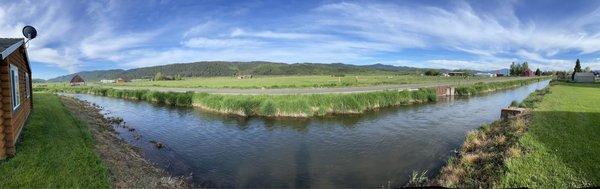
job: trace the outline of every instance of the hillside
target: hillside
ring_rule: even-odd
[[[343,74],[366,74],[389,73],[406,73],[423,69],[418,68],[394,66],[381,64],[367,65],[362,66],[338,63],[329,64],[313,63],[298,63],[292,64],[268,62],[257,61],[253,62],[235,62],[213,61],[208,61],[204,62],[182,63],[139,68],[127,70],[117,69],[111,70],[86,71],[75,73],[90,81],[97,81],[103,79],[114,79],[123,76],[133,79],[146,78],[152,78],[158,71],[166,75],[180,75],[186,77],[232,76],[235,74],[248,75],[320,75]],[[74,74],[70,74],[47,80],[51,82],[62,82],[70,80]]]

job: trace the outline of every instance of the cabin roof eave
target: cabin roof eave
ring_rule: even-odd
[[[15,51],[21,46],[25,43],[21,40],[13,44],[7,48],[3,50],[0,54],[0,59],[3,60],[5,59],[11,54]]]

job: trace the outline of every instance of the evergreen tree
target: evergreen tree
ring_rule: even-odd
[[[572,80],[574,80],[575,73],[580,72],[582,72],[581,67],[580,61],[578,58],[576,61],[576,66],[575,64],[574,70],[572,74]]]
[[[437,70],[427,70],[424,74],[428,76],[437,76],[441,75],[441,72]]]
[[[511,76],[515,76],[516,74],[515,75],[516,71],[515,72],[516,67],[515,62],[512,62],[511,67],[510,65],[509,75]]]
[[[541,70],[538,68],[537,68],[535,72],[536,77],[537,76],[541,76],[542,74]]]
[[[524,62],[521,67],[522,67],[521,73],[525,72],[525,71],[529,70],[528,62]]]

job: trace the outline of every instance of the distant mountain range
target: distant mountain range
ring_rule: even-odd
[[[179,63],[166,65],[138,68],[126,70],[120,69],[107,70],[85,71],[49,79],[50,82],[61,82],[68,81],[76,74],[89,81],[98,81],[104,79],[115,79],[121,77],[126,77],[132,79],[153,78],[158,71],[164,75],[171,76],[179,75],[183,77],[201,77],[218,76],[249,75],[324,75],[347,74],[369,74],[386,73],[405,74],[428,70],[427,68],[420,68],[380,64],[366,65],[355,65],[339,63],[324,64],[322,63],[296,63],[292,64],[260,61],[244,62],[207,61],[202,62],[186,63]],[[486,71],[489,73],[496,73],[496,71]],[[450,70],[440,69],[445,72]]]

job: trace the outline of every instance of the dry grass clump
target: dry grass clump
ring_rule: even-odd
[[[517,147],[511,147],[507,150],[508,156],[509,157],[517,157],[521,156],[523,152],[522,152],[521,148]]]
[[[517,145],[518,140],[527,129],[526,120],[530,118],[530,115],[523,115],[510,120],[497,121],[489,125],[486,125],[477,130],[468,133],[465,141],[456,157],[452,157],[442,169],[438,178],[434,180],[432,184],[448,187],[469,188],[477,187],[478,188],[487,188],[494,187],[498,181],[499,175],[503,174],[505,160],[514,157],[520,156],[522,152],[521,148]]]

